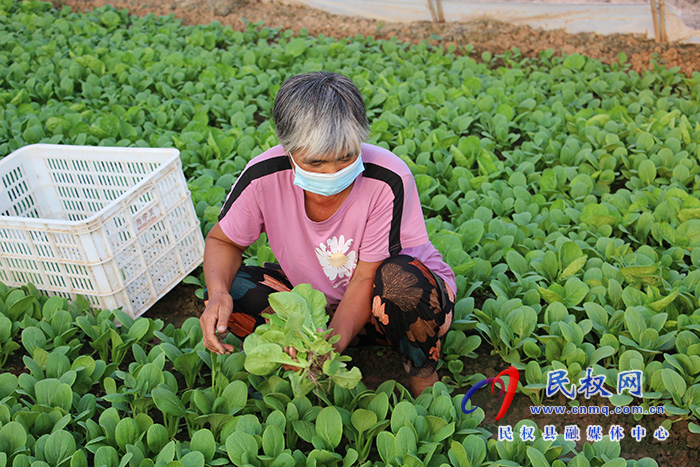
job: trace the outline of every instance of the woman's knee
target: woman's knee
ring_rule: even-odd
[[[386,327],[400,327],[393,334],[394,339],[400,334],[410,334],[415,330],[410,327],[431,328],[427,333],[438,337],[444,335],[451,324],[454,304],[449,299],[444,281],[433,273],[419,259],[406,255],[397,255],[386,259],[379,267],[376,275],[372,300],[372,312],[376,319]]]

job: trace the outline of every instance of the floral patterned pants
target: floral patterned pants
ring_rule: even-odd
[[[429,377],[435,372],[441,348],[440,337],[445,335],[452,321],[455,296],[443,280],[415,258],[405,255],[396,255],[385,260],[378,269],[375,278],[371,305],[372,313],[367,323],[349,345],[389,345],[401,354],[405,370],[412,376]],[[262,313],[274,313],[268,302],[268,294],[279,291],[289,291],[293,287],[277,264],[265,263],[263,267],[251,266],[242,266],[233,281],[230,292],[234,303],[234,311],[229,320],[229,330],[239,338],[243,338],[254,331],[255,327],[265,322]]]

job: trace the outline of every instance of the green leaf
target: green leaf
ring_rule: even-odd
[[[565,279],[570,277],[578,273],[585,265],[588,260],[588,256],[584,256],[576,259],[571,262],[561,273],[560,279]]]
[[[134,444],[141,438],[141,431],[137,422],[131,418],[125,418],[120,420],[115,429],[115,439],[119,448],[125,452],[127,444]]]
[[[471,465],[478,466],[482,464],[487,454],[487,448],[486,443],[483,437],[471,434],[467,436],[462,443],[466,451]]]
[[[627,463],[625,459],[619,457],[615,459],[612,459],[603,464],[602,467],[626,467]]]
[[[651,185],[654,181],[657,174],[657,170],[655,165],[652,161],[647,159],[641,162],[638,169],[640,179],[647,185]]]
[[[295,38],[290,41],[286,46],[285,50],[287,54],[295,58],[303,54],[307,48],[307,44],[305,39],[301,38]]]
[[[197,451],[202,453],[206,462],[210,464],[215,454],[217,445],[214,436],[210,430],[206,429],[200,429],[193,434],[190,443],[190,449],[193,451]],[[167,429],[164,434],[167,436]]]
[[[402,426],[412,426],[416,420],[417,412],[414,405],[407,401],[401,401],[394,408],[391,419],[391,428],[392,432],[397,433]]]
[[[533,467],[549,467],[550,463],[545,456],[541,451],[531,446],[527,447],[527,456],[530,460]]]
[[[686,383],[682,376],[675,371],[670,369],[661,369],[661,375],[664,385],[669,392],[676,401],[680,401],[686,391],[687,387]]]
[[[37,327],[31,326],[23,330],[21,337],[22,343],[25,348],[31,357],[32,356],[37,348],[44,349],[47,343],[45,334]]]
[[[115,467],[119,466],[119,457],[116,449],[111,446],[101,446],[96,450],[94,457],[94,465],[109,467]]]
[[[357,409],[352,413],[351,420],[352,424],[359,433],[361,433],[370,430],[377,422],[377,415],[373,412],[368,410],[362,409]]]
[[[165,414],[175,416],[185,416],[185,408],[181,400],[171,391],[163,387],[160,387],[153,390],[152,394],[154,402],[159,410],[160,410]]]
[[[11,373],[7,372],[8,373],[0,373],[0,400],[1,400],[13,393],[18,386],[18,378]]]
[[[376,395],[368,405],[368,409],[375,413],[378,420],[384,420],[387,415],[389,407],[389,399],[387,393],[381,392]]]
[[[376,441],[377,449],[381,459],[388,465],[394,460],[395,456],[395,438],[393,434],[386,431],[381,431],[377,436]]]
[[[340,414],[335,407],[326,407],[320,411],[316,421],[316,433],[326,444],[331,449],[335,449],[340,443],[342,436],[342,419]]]
[[[582,70],[586,63],[586,58],[578,53],[573,53],[575,54],[570,55],[565,58],[563,63],[565,67],[575,70]]]
[[[44,457],[49,464],[58,466],[59,464],[73,456],[76,450],[76,441],[72,434],[63,430],[53,432],[49,435],[44,446]]]
[[[564,287],[566,294],[566,301],[569,306],[573,306],[577,305],[584,300],[590,289],[588,285],[577,278],[573,277],[568,279]]]
[[[262,448],[265,455],[274,458],[278,457],[284,449],[285,442],[284,438],[284,434],[280,428],[274,425],[268,425],[263,432],[262,441]]]
[[[158,453],[162,451],[164,447],[169,441],[169,435],[167,430],[162,424],[154,424],[149,427],[147,433],[147,444],[150,451],[154,453]],[[196,432],[191,442],[195,442],[195,446],[199,447],[202,443],[200,434],[199,437]],[[196,449],[193,446],[192,449]]]
[[[522,276],[529,271],[529,267],[526,260],[519,253],[514,250],[511,250],[506,253],[506,261],[511,271],[520,276]]]
[[[614,348],[608,345],[604,345],[595,349],[592,353],[589,358],[588,365],[593,365],[597,363],[601,360],[605,358],[609,357],[615,354],[616,352]]]
[[[408,454],[415,454],[417,449],[416,443],[417,443],[415,432],[412,427],[404,426],[398,430],[396,435],[395,444],[396,455],[401,458],[402,458]]]
[[[258,454],[258,445],[256,439],[250,434],[236,431],[226,439],[226,448],[229,458],[234,465],[241,466],[248,463],[245,459],[256,459]]]
[[[626,326],[630,333],[633,339],[638,343],[640,343],[642,334],[646,329],[646,325],[643,317],[640,312],[637,308],[628,308],[624,313],[624,315]]]
[[[245,367],[248,372],[257,375],[268,375],[277,369],[283,363],[294,364],[295,362],[288,356],[278,344],[264,343],[253,345],[254,339],[246,339],[244,342],[244,350],[246,354]]]
[[[463,467],[471,467],[467,453],[463,445],[456,441],[451,441],[450,448],[448,455],[452,465]]]
[[[106,11],[100,16],[100,20],[105,26],[109,28],[114,27],[120,24],[121,20],[119,16],[116,12],[112,11]]]
[[[464,251],[469,251],[477,245],[482,239],[484,232],[484,225],[482,221],[478,219],[470,219],[463,224],[459,229],[462,241],[462,247]]]
[[[27,433],[24,427],[18,422],[12,421],[0,427],[0,451],[10,456],[16,451],[26,445],[27,441]]]
[[[49,378],[37,382],[35,386],[35,391],[37,403],[51,407],[59,407],[65,411],[70,412],[73,400],[73,392],[71,388],[68,384],[62,383],[57,379],[53,378]]]
[[[173,461],[175,457],[175,441],[169,441],[158,454],[156,458],[156,463],[164,463],[166,464]]]
[[[205,459],[204,455],[200,452],[196,451],[191,451],[183,456],[180,460],[180,464],[184,467],[204,467],[205,463]]]
[[[284,452],[276,458],[268,467],[294,467],[296,463],[294,458],[288,452]]]

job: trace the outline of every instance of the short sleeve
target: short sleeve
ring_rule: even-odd
[[[376,262],[400,253],[402,249],[423,245],[429,241],[417,190],[412,174],[401,177],[397,176],[391,178],[385,177],[386,183],[369,215],[359,252],[359,260],[367,262]]]
[[[262,213],[256,199],[255,187],[254,183],[248,182],[244,172],[239,178],[232,188],[219,216],[219,224],[226,236],[233,242],[241,246],[247,247],[256,241],[264,230],[264,223]]]

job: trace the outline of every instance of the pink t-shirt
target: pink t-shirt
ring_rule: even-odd
[[[255,242],[262,232],[266,232],[270,246],[282,269],[292,284],[308,283],[324,293],[330,306],[337,305],[341,300],[359,259],[365,262],[377,262],[399,253],[409,254],[418,259],[445,281],[452,291],[456,291],[455,275],[429,240],[414,178],[405,162],[391,152],[378,146],[363,144],[361,155],[365,170],[355,181],[350,193],[339,209],[327,221],[313,222],[306,214],[303,189],[293,184],[294,176],[290,161],[280,144],[251,160],[234,185],[221,211],[219,223],[223,231],[232,242],[245,247]]]

